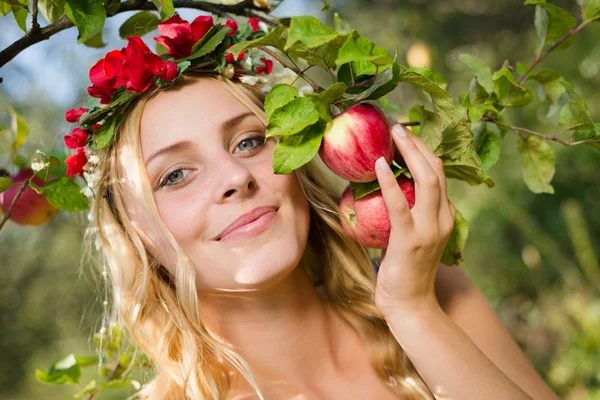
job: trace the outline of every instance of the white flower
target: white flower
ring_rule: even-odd
[[[258,77],[254,76],[246,75],[241,75],[240,78],[239,78],[242,83],[247,84],[254,86],[259,81]]]
[[[94,194],[90,187],[87,186],[83,188],[79,191],[82,193],[87,197],[90,198],[94,196]]]
[[[259,20],[259,25],[258,23],[260,29],[265,32],[269,32],[268,31],[269,26],[266,23],[261,20],[260,22]]]
[[[91,154],[88,158],[88,162],[92,163],[93,164],[98,164],[100,160],[97,154]]]
[[[244,59],[241,63],[242,69],[246,71],[251,71],[253,66],[251,57],[249,56],[248,56],[244,58]]]
[[[228,64],[225,68],[222,73],[223,76],[229,79],[233,78],[235,71],[234,66],[230,64]]]

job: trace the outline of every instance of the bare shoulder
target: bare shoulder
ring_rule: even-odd
[[[535,370],[525,355],[506,329],[498,316],[482,293],[471,281],[465,272],[459,268],[440,265],[436,279],[435,288],[439,303],[444,311],[469,337],[492,362],[534,399],[558,399]]]

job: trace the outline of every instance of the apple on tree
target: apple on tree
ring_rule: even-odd
[[[53,219],[59,210],[50,204],[43,195],[39,194],[30,187],[27,187],[18,199],[12,209],[9,219],[18,224],[23,225],[40,225]],[[33,169],[27,168],[18,172],[15,176],[11,178],[13,185],[8,189],[0,194],[0,207],[4,213],[7,213],[15,197],[19,192],[23,183],[34,174]],[[44,181],[36,176],[31,180],[37,187],[44,187]]]

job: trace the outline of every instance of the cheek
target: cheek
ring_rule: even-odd
[[[208,208],[208,201],[209,197],[206,190],[198,190],[193,188],[194,182],[177,191],[161,196],[157,196],[156,200],[156,205],[160,216],[167,228],[180,242],[184,243],[191,239],[196,238],[198,233],[206,230],[206,211]],[[205,188],[206,183],[202,184]]]

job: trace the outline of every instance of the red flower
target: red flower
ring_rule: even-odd
[[[234,59],[234,55],[231,53],[226,54],[226,55],[225,59],[227,63],[234,63],[234,62],[242,60],[244,56],[244,51],[243,51],[238,55],[237,59],[238,60]],[[234,45],[229,45],[228,48],[229,49]]]
[[[260,61],[264,64],[262,65],[256,66],[255,70],[259,73],[263,73],[267,75],[271,74],[273,67],[273,61],[265,58],[260,58]]]
[[[143,92],[147,90],[152,83],[154,76],[154,72],[152,66],[158,63],[162,63],[162,59],[156,54],[149,49],[139,36],[132,36],[127,38],[128,42],[126,49],[126,59],[123,65],[123,75],[126,80],[126,90],[132,92]]]
[[[252,31],[256,31],[260,29],[259,24],[259,18],[253,17],[248,19],[248,22],[251,27]]]
[[[226,21],[226,23],[221,27],[225,27],[226,26],[231,28],[229,34],[231,35],[235,35],[237,31],[238,27],[237,21],[230,19]]]
[[[72,109],[66,112],[65,115],[67,122],[73,123],[77,123],[83,114],[85,114],[88,110],[85,108],[81,107],[78,109]]]
[[[175,15],[166,21],[158,23],[159,30],[161,37],[155,37],[153,39],[168,49],[168,55],[175,58],[182,58],[190,55],[193,45],[201,39],[214,24],[212,16],[198,16],[191,24],[177,15]]]
[[[72,155],[65,159],[64,163],[67,164],[67,170],[66,172],[67,178],[71,178],[73,175],[78,174],[83,175],[83,168],[87,163],[87,157],[83,147],[77,148],[77,153]]]
[[[165,81],[171,81],[177,77],[178,71],[177,64],[170,61],[162,62],[155,63],[152,67],[154,74],[158,75],[162,79]]]
[[[69,149],[74,149],[86,146],[87,137],[88,139],[89,133],[81,128],[75,128],[70,135],[64,135],[64,141],[66,145]]]
[[[105,57],[99,60],[90,70],[89,75],[92,85],[88,89],[88,93],[93,97],[100,98],[102,104],[107,104],[114,93],[121,85],[125,83],[125,79],[123,76],[122,67],[126,58],[125,49],[109,51]]]
[[[97,130],[101,127],[101,123],[97,123],[93,125],[92,128],[95,131],[99,131]]]

